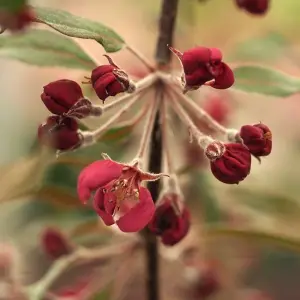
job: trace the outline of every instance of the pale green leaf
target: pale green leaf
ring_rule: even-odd
[[[275,70],[267,68],[256,66],[242,66],[234,69],[235,81],[234,88],[240,90],[247,92],[267,95],[281,97],[287,97],[296,93],[300,92],[300,78],[294,77],[288,74]]]
[[[229,56],[229,59],[235,60],[239,60],[264,61],[264,62],[269,61],[273,62],[282,55],[288,46],[288,42],[285,37],[284,37],[279,33],[271,32],[261,37],[257,37],[244,41],[240,43],[235,47],[234,47],[232,52]]]
[[[77,16],[73,15],[66,11],[49,8],[36,7],[35,9],[37,16],[38,21],[49,26],[63,34],[68,36],[85,39],[93,39],[102,45],[107,52],[116,52],[123,48],[125,44],[124,40],[113,30],[106,26],[98,22],[90,20]]]
[[[21,61],[25,63],[41,66],[48,66],[53,67],[55,66],[73,68],[90,70],[96,67],[94,63],[73,40],[53,32],[46,30],[40,30],[34,29],[23,35],[0,36],[0,56],[7,57]]]

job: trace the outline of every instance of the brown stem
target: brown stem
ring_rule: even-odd
[[[159,68],[169,67],[171,56],[170,51],[166,45],[173,46],[173,34],[177,12],[178,4],[178,0],[163,0],[161,9],[159,27],[159,35],[156,48],[156,61]],[[159,258],[156,238],[147,228],[144,233],[146,248],[147,272],[147,296],[148,300],[159,300]],[[157,173],[161,173],[162,159],[162,139],[160,127],[160,115],[158,110],[156,116],[153,131],[151,137],[151,143],[149,167],[150,172]],[[158,181],[149,182],[148,187],[154,201],[158,201],[160,186]],[[161,89],[160,93],[160,101],[162,101],[163,88],[160,83],[158,83],[157,90]]]

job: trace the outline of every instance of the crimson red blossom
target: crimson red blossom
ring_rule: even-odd
[[[46,122],[40,125],[38,129],[38,139],[41,144],[45,145],[54,149],[61,150],[65,150],[76,149],[81,145],[82,141],[82,137],[78,130],[78,124],[76,120],[68,117],[64,118],[59,116],[51,116],[47,118]]]
[[[205,155],[209,158],[210,162],[211,170],[214,176],[220,181],[224,183],[231,184],[237,184],[241,181],[245,179],[249,174],[251,169],[251,155],[248,149],[244,145],[237,143],[228,143],[224,144],[217,141],[210,143],[205,150]]]
[[[67,112],[72,108],[74,104],[84,97],[82,90],[79,84],[72,80],[65,79],[61,79],[50,83],[43,87],[43,93],[41,94],[41,98],[45,105],[51,113],[58,115],[62,115]]]
[[[256,15],[262,15],[266,13],[269,8],[270,4],[270,0],[235,0],[238,7],[245,10],[250,13]]]
[[[159,204],[157,207],[154,215],[149,225],[150,231],[157,235],[161,237],[162,243],[168,246],[172,246],[176,244],[182,240],[187,234],[190,227],[190,213],[187,207],[183,206],[182,199],[178,194],[174,193],[167,193],[159,200]]]
[[[0,27],[1,25],[0,31],[2,32],[6,30],[7,29],[13,31],[11,32],[16,32],[24,30],[27,27],[33,22],[35,21],[35,14],[33,10],[30,6],[26,5],[25,4],[22,8],[15,12],[12,12],[5,9],[0,9]]]
[[[155,174],[143,172],[139,167],[138,162],[135,161],[131,164],[118,163],[110,159],[105,156],[106,159],[95,162],[83,169],[79,176],[77,188],[79,197],[84,204],[89,200],[91,193],[95,191],[93,202],[94,209],[107,226],[115,224],[124,232],[136,232],[144,228],[150,221],[155,211],[155,207],[150,192],[145,188],[141,186],[141,181],[150,181],[157,180],[163,176],[163,174]]]
[[[261,123],[253,125],[246,125],[242,126],[239,133],[239,137],[242,139],[244,144],[254,156],[266,156],[270,154],[272,150],[272,135],[271,131],[268,126],[265,125]]]
[[[123,92],[132,92],[135,90],[135,86],[133,84],[130,80],[127,74],[116,65],[109,56],[105,55],[110,63],[109,65],[103,65],[99,66],[92,71],[91,78],[91,82],[94,89],[98,97],[104,102],[107,97],[116,95]]]
[[[69,243],[63,233],[56,229],[52,228],[48,228],[42,233],[41,238],[41,245],[43,250],[49,257],[53,259],[57,259],[64,255],[66,255],[72,252],[73,248]]]
[[[232,86],[234,82],[234,76],[233,72],[229,66],[222,61],[222,54],[220,50],[216,48],[198,47],[190,49],[182,53],[174,48],[170,47],[170,50],[180,59],[184,72],[182,79],[184,86],[185,91],[196,89],[205,84],[217,89],[226,89]]]

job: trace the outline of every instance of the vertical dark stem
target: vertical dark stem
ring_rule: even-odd
[[[165,66],[168,67],[171,57],[171,53],[166,45],[173,45],[173,35],[177,12],[178,4],[178,0],[162,0],[162,4],[159,25],[159,35],[156,48],[156,61],[159,68],[163,69]],[[147,284],[147,296],[148,300],[159,300],[159,261],[156,237],[146,229],[144,233],[146,245],[147,273],[148,277]],[[158,112],[156,116],[154,127],[151,138],[151,143],[149,167],[150,171],[154,173],[158,173],[161,172],[162,160],[162,136],[160,126],[160,117]],[[158,181],[148,183],[148,187],[155,202],[158,199],[160,187]],[[157,97],[162,97],[163,88],[158,82],[157,89]]]

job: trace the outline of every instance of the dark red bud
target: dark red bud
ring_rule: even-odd
[[[44,91],[41,96],[41,98],[45,105],[52,114],[61,115],[68,112],[79,100],[83,98],[82,90],[79,84],[74,81],[66,79],[61,79],[63,80],[58,80],[50,83],[44,87]]]
[[[103,65],[96,68],[92,71],[91,80],[92,85],[98,97],[104,102],[106,98],[110,96],[114,96],[118,94],[126,91],[130,92],[135,87],[131,83],[127,74],[116,65],[109,56],[105,55],[108,60],[110,64],[108,65]]]
[[[49,147],[59,150],[67,150],[74,149],[80,146],[82,139],[81,135],[78,132],[78,124],[76,120],[72,118],[65,118],[57,116],[48,117],[45,123],[40,125],[38,129],[38,138],[41,143]]]
[[[237,143],[231,143],[223,144],[217,141],[212,143],[206,148],[205,152],[206,156],[210,159],[211,170],[214,176],[220,181],[224,183],[231,184],[237,184],[241,181],[245,179],[249,174],[251,169],[251,155],[249,151],[246,147],[241,144]]]
[[[234,75],[232,71],[227,64],[222,62],[222,55],[221,51],[217,48],[198,47],[188,50],[183,53],[171,47],[170,49],[180,60],[182,64],[184,72],[183,78],[184,88],[184,92],[191,90],[196,89],[205,84],[206,84],[218,89],[224,89],[228,88],[233,85],[234,81]]]
[[[184,206],[182,210],[178,210],[178,202],[182,202],[180,196],[174,193],[168,193],[163,196],[159,205],[156,209],[155,214],[152,219],[148,226],[150,230],[155,234],[161,237],[162,243],[168,246],[172,246],[176,244],[182,240],[187,234],[190,226],[190,213],[188,209]]]
[[[212,269],[206,269],[208,270],[204,270],[200,275],[200,277],[198,280],[194,289],[195,298],[200,299],[205,299],[211,296],[215,293],[221,288],[220,283],[215,271]]]
[[[18,11],[13,13],[14,12],[7,11],[3,9],[0,9],[0,19],[1,33],[5,31],[7,29],[11,30],[12,32],[16,32],[24,30],[27,27],[35,20],[35,14],[32,8],[26,5]]]
[[[236,0],[236,3],[239,8],[243,9],[252,14],[258,15],[262,15],[266,13],[268,9],[270,4],[270,0]]]
[[[227,123],[229,112],[230,114],[230,106],[227,100],[223,98],[218,95],[214,95],[216,96],[209,97],[206,99],[202,107],[211,117],[219,123],[223,125]]]
[[[247,146],[250,152],[255,156],[266,156],[270,154],[272,150],[272,135],[271,131],[266,125],[259,123],[260,124],[250,125],[245,125],[241,127],[239,135],[242,139],[245,146]]]
[[[57,259],[64,255],[68,255],[72,252],[73,248],[69,243],[65,236],[64,237],[63,233],[56,229],[51,228],[47,228],[42,234],[41,239],[41,245],[43,250],[49,257],[53,259]]]

